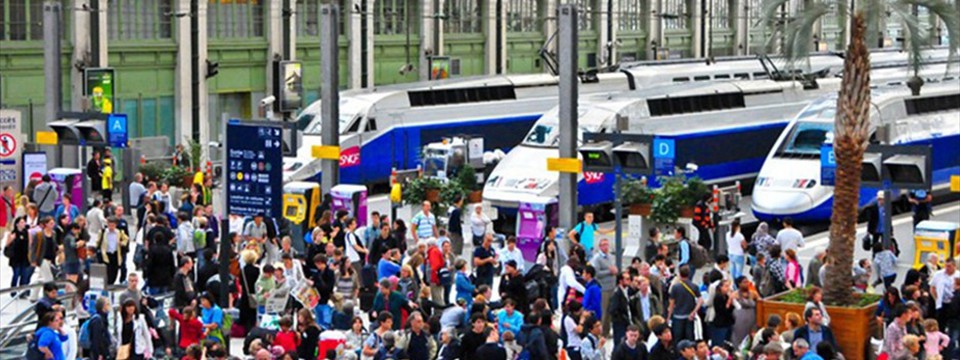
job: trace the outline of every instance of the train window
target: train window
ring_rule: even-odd
[[[715,79],[730,79],[730,75],[728,74],[717,74],[719,75],[715,75]]]
[[[751,76],[747,73],[737,73],[739,74],[734,74],[734,77],[740,79],[749,79],[750,77]]]
[[[688,113],[693,113],[738,108],[745,108],[745,103],[744,98],[742,93],[717,93],[717,94],[671,97],[647,100],[648,105],[651,116],[665,116]]]
[[[908,115],[914,115],[951,110],[960,108],[960,94],[949,94],[945,95],[933,96],[909,99],[904,100],[904,104]]]
[[[694,81],[706,81],[710,80],[710,76],[706,75],[702,75],[700,76],[696,76],[694,77]]]
[[[357,132],[359,128],[360,122],[358,119],[354,119],[352,123],[346,132],[349,133],[355,133]]]
[[[374,118],[368,118],[366,124],[365,131],[373,131],[377,130],[376,119]]]
[[[753,78],[756,79],[767,79],[768,77],[767,73],[763,72],[754,72],[753,74]]]
[[[416,107],[478,102],[509,100],[516,100],[516,94],[513,85],[505,85],[503,86],[493,86],[469,88],[442,89],[418,91],[412,91],[408,93],[408,98],[411,106]]]
[[[676,77],[678,78],[673,78],[673,82],[687,82],[691,80],[687,77]]]

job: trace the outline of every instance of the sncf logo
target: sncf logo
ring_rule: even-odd
[[[592,184],[602,182],[604,179],[604,173],[598,172],[585,172],[583,173],[586,184]]]
[[[339,166],[343,168],[356,166],[360,164],[360,148],[357,146],[353,146],[342,151],[340,155],[340,159]]]

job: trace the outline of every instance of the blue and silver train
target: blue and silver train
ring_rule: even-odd
[[[832,210],[833,187],[820,185],[820,148],[824,141],[832,137],[836,107],[836,94],[818,99],[797,115],[779,137],[767,157],[761,169],[753,191],[752,210],[759,220],[770,221],[790,217],[799,222],[817,223],[829,221]],[[960,81],[951,75],[935,83],[928,81],[920,96],[913,96],[904,85],[879,87],[872,90],[871,132],[881,125],[889,131],[888,138],[891,144],[932,146],[932,183],[934,192],[947,189],[951,175],[960,175]],[[860,206],[865,207],[875,200],[876,188],[863,187],[860,196]]]

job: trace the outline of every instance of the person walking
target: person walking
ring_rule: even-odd
[[[86,174],[90,181],[91,192],[96,193],[102,190],[102,167],[101,152],[97,151],[93,151],[91,160],[86,165]]]
[[[679,277],[670,288],[669,293],[668,319],[671,321],[672,338],[677,341],[684,340],[694,340],[694,322],[700,309],[704,303],[699,288],[690,279],[690,267],[684,266],[679,269]]]
[[[134,176],[134,180],[129,184],[128,191],[129,206],[133,210],[134,218],[138,221],[137,226],[143,226],[139,221],[142,219],[147,190],[143,183],[143,174],[138,172]]]
[[[112,196],[114,187],[114,178],[113,180],[114,173],[113,166],[111,158],[108,157],[103,160],[101,192],[102,197],[106,200],[112,200]]]
[[[44,355],[45,359],[52,360],[67,360],[63,348],[63,343],[69,340],[69,335],[62,329],[64,320],[63,312],[57,311],[47,313],[40,317],[38,322],[39,328],[34,334],[37,349]]]
[[[49,217],[54,217],[56,208],[56,203],[59,197],[59,195],[55,184],[53,184],[50,175],[47,174],[42,176],[42,182],[35,187],[32,199],[37,206],[40,214],[40,218]]]
[[[453,249],[456,254],[462,254],[463,244],[462,208],[464,203],[464,200],[462,196],[457,196],[448,210],[448,215],[447,234],[453,244]]]
[[[140,360],[151,357],[153,353],[153,343],[150,331],[145,316],[140,313],[139,307],[134,299],[127,299],[122,305],[120,309],[120,317],[115,324],[115,334],[119,334],[120,339],[116,359],[119,360]]]
[[[612,297],[609,300],[606,311],[612,324],[614,346],[617,348],[626,336],[627,327],[631,325],[633,318],[631,299],[631,286],[633,280],[629,272],[624,271],[618,274],[618,283]]]
[[[932,212],[932,196],[929,191],[922,189],[918,189],[909,191],[908,202],[912,205],[913,215],[913,223],[914,229],[921,221],[929,220]]]
[[[86,321],[90,322],[88,329],[91,341],[89,350],[86,348],[89,360],[106,360],[110,359],[110,350],[113,339],[109,329],[109,315],[112,310],[109,298],[105,297],[99,297],[95,303],[95,312],[93,316]]]
[[[482,205],[477,204],[474,208],[474,210],[470,217],[471,225],[472,243],[475,248],[480,246],[487,231],[487,227],[492,223],[491,219],[484,213]],[[457,253],[458,257],[461,253]]]
[[[745,263],[745,251],[747,247],[747,243],[743,235],[740,231],[740,219],[736,219],[731,223],[729,232],[726,236],[727,246],[727,253],[731,263],[731,271],[732,279],[736,279],[742,276]]]
[[[9,265],[12,269],[13,275],[11,279],[11,287],[25,286],[30,284],[35,267],[32,259],[39,260],[32,256],[33,252],[29,251],[31,242],[29,231],[25,217],[18,217],[13,221],[14,225],[12,231],[8,233],[4,246],[4,255],[9,259]],[[10,296],[15,297],[19,294],[12,292]]]
[[[609,240],[605,239],[601,239],[590,263],[596,271],[596,279],[601,288],[601,305],[603,308],[603,313],[601,318],[603,329],[603,335],[609,334],[610,328],[610,313],[608,309],[610,299],[613,295],[617,287],[617,278],[618,270],[615,264],[615,259],[609,255]]]
[[[127,246],[129,239],[126,234],[118,229],[118,225],[119,221],[115,218],[111,217],[107,223],[107,228],[101,232],[98,244],[100,251],[101,258],[107,267],[107,285],[111,285],[115,283],[119,275],[121,265],[126,258],[124,250]]]

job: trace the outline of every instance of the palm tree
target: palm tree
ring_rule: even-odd
[[[869,139],[870,71],[868,44],[877,44],[884,18],[889,16],[904,24],[905,49],[915,77],[909,83],[917,96],[923,81],[917,75],[923,62],[922,50],[928,46],[926,30],[921,27],[915,9],[922,6],[942,21],[946,27],[950,38],[949,47],[951,61],[960,46],[960,17],[952,4],[944,0],[860,0],[857,4],[858,11],[852,16],[844,66],[844,77],[838,99],[835,123],[834,150],[837,163],[828,252],[833,262],[825,279],[825,299],[829,304],[848,305],[855,302],[851,289],[853,263],[863,155]],[[837,12],[842,22],[849,18],[849,0],[803,0],[803,7],[795,17],[783,20],[780,13],[791,0],[764,0],[762,17],[768,26],[778,23],[773,35],[782,39],[781,48],[789,70],[811,53],[814,28],[818,21],[831,12]]]

